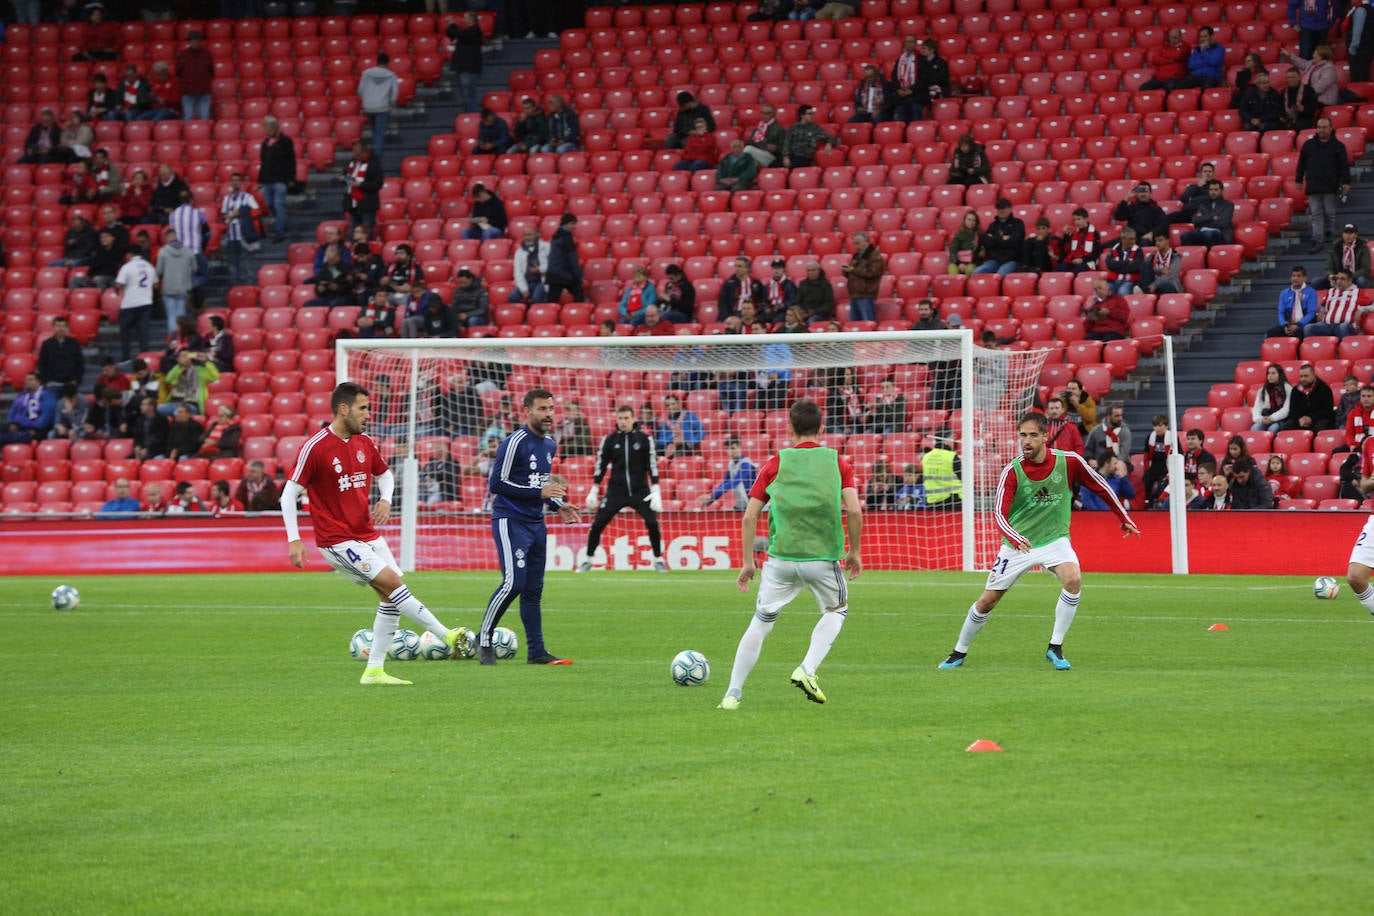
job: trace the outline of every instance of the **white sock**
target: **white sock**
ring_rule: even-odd
[[[813,630],[809,649],[802,663],[803,670],[809,675],[815,676],[819,666],[823,662],[844,624],[847,608],[841,608],[836,610],[828,610],[822,614]]]
[[[1366,588],[1365,592],[1355,595],[1362,605],[1373,614],[1374,612],[1374,584]]]
[[[1064,639],[1073,622],[1079,602],[1081,594],[1071,594],[1062,589],[1055,607],[1055,620],[1053,632],[1050,643],[1057,646],[1062,645]]]
[[[366,667],[370,669],[383,667],[398,624],[398,612],[395,606],[388,602],[381,602],[378,608],[373,627],[373,641]]]
[[[969,609],[966,620],[962,627],[954,651],[967,654],[973,640],[988,620],[988,615],[979,613],[975,602]]]
[[[742,687],[758,660],[765,639],[773,628],[777,616],[765,621],[756,614],[740,640],[731,673],[731,677],[727,695],[742,696]]]
[[[407,617],[414,621],[424,629],[441,638],[445,636],[447,630],[422,603],[411,594],[405,585],[401,585],[389,597],[390,604]]]

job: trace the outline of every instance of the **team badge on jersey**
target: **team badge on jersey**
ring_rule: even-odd
[[[361,464],[365,463],[366,459],[364,451],[360,449],[355,453],[357,462]]]

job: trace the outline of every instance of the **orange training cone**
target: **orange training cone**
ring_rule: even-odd
[[[1208,632],[1219,631],[1229,631],[1229,627],[1222,623],[1215,623],[1208,628]]]
[[[990,751],[1001,752],[1003,749],[992,740],[981,739],[974,742],[966,748],[966,752],[975,752]]]

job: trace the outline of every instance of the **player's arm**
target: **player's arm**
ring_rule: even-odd
[[[299,568],[304,568],[306,557],[306,550],[299,533],[298,514],[298,499],[306,491],[297,481],[288,479],[283,486],[279,502],[288,540],[288,558],[290,563]]]
[[[1122,530],[1128,534],[1140,535],[1139,531],[1115,492],[1106,484],[1105,480],[1080,457],[1073,454],[1067,454],[1070,486],[1083,485],[1098,495],[1113,512],[1121,523]]]
[[[1010,524],[1008,517],[1017,489],[1017,477],[1010,464],[1003,470],[997,486],[994,514],[994,518],[1000,532],[1010,541],[1016,550],[1023,552],[1030,550],[1030,542]]]
[[[384,524],[390,519],[392,497],[394,492],[395,480],[393,472],[389,468],[376,478],[379,493],[379,497],[372,513],[374,523],[380,525]]]
[[[764,502],[757,497],[751,496],[741,523],[741,549],[743,557],[740,573],[737,578],[737,586],[741,592],[747,591],[748,584],[756,572],[754,560],[754,542],[756,535],[758,521]]]
[[[846,514],[846,524],[849,542],[849,550],[844,561],[845,566],[849,569],[851,581],[860,575],[862,567],[860,555],[860,548],[863,526],[863,515],[862,502],[855,487],[845,487],[841,493],[842,500]]]

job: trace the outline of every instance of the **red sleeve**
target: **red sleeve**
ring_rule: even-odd
[[[1370,436],[1365,439],[1361,446],[1361,475],[1367,477],[1374,476],[1374,436]]]
[[[386,462],[382,457],[375,441],[369,437],[369,442],[371,446],[371,463],[370,472],[374,478],[387,472],[388,466]]]
[[[1017,544],[1023,544],[1027,543],[1026,539],[1010,525],[1008,518],[1011,506],[1017,491],[1018,477],[1010,463],[1003,471],[998,482],[995,515],[996,524],[1003,535]]]
[[[299,458],[295,468],[289,478],[303,487],[308,489],[307,482],[313,478],[317,464],[316,457],[316,449],[311,448],[307,451],[303,451]]]
[[[1359,408],[1357,407],[1348,414],[1345,426],[1345,437],[1347,446],[1353,449],[1357,446],[1355,431],[1355,424],[1356,418],[1359,412]]]
[[[849,458],[843,455],[837,455],[841,478],[841,489],[852,488],[857,490],[856,476],[851,462]]]
[[[779,457],[775,454],[767,460],[759,472],[757,477],[749,492],[750,498],[766,503],[770,500],[766,491],[776,477],[779,469]]]
[[[1082,457],[1076,454],[1067,454],[1070,486],[1082,485],[1096,493],[1116,515],[1123,524],[1133,524],[1126,509],[1116,494],[1097,473],[1086,462]]]

